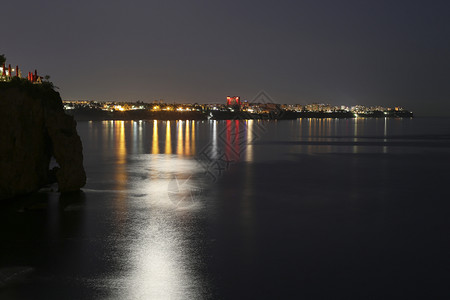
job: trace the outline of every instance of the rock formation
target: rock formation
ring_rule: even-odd
[[[36,85],[17,78],[10,82],[0,82],[0,200],[35,191],[50,182],[54,172],[49,170],[49,163],[53,156],[60,167],[56,169],[56,179],[61,192],[78,190],[85,185],[86,177],[83,165],[82,144],[76,130],[76,123],[71,116],[65,115],[60,97],[51,84],[47,83]]]

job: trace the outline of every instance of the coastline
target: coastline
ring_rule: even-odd
[[[302,112],[284,111],[280,110],[257,114],[256,113],[223,111],[207,111],[203,112],[199,111],[182,112],[172,111],[156,111],[142,110],[116,111],[110,112],[98,109],[88,109],[83,108],[79,109],[65,110],[66,114],[73,116],[76,121],[94,121],[117,120],[205,120],[209,119],[216,120],[234,120],[238,119],[243,120],[250,119],[273,120],[289,120],[301,118],[334,118],[343,119],[366,118],[410,118],[414,117],[413,113],[406,111],[393,111],[386,114],[382,112],[373,112],[365,114],[356,114],[349,112]]]

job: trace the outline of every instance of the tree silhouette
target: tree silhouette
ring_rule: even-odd
[[[6,57],[3,53],[1,56],[0,54],[0,65],[3,65],[6,61]]]

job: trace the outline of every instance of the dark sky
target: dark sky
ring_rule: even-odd
[[[259,91],[264,90],[278,103],[305,103],[319,102],[350,105],[359,104],[401,105],[423,115],[450,115],[450,1],[431,0],[425,1],[351,1],[347,0],[275,1],[200,1],[196,0],[170,1],[133,0],[119,1],[80,0],[76,1],[49,0],[35,1],[24,0],[2,2],[1,34],[0,53],[4,53],[12,65],[18,64],[27,71],[37,69],[41,75],[49,74],[64,99],[124,100],[129,101],[162,99],[172,102],[224,102],[227,95],[238,95],[250,101]]]

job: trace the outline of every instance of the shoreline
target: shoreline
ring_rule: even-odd
[[[346,112],[335,112],[331,113],[319,112],[303,112],[281,111],[274,111],[267,113],[258,114],[245,112],[211,111],[204,112],[196,111],[187,112],[165,111],[159,111],[157,112],[145,110],[136,110],[121,112],[120,111],[110,112],[93,109],[77,109],[73,110],[65,110],[65,113],[74,117],[76,121],[97,121],[120,120],[210,120],[249,120],[253,119],[258,120],[292,120],[302,118],[307,118],[328,119],[326,118],[341,119],[370,118],[414,118],[413,114],[407,111],[393,112],[386,114],[382,112],[374,112],[366,114],[357,114]]]

